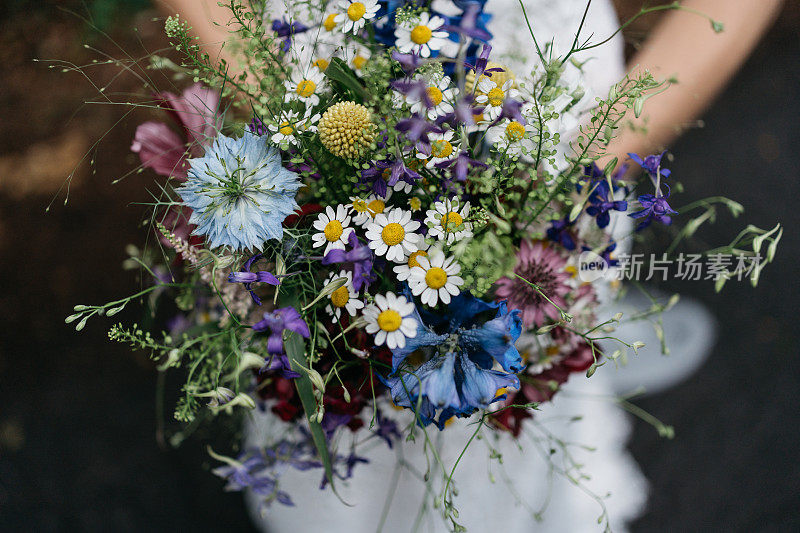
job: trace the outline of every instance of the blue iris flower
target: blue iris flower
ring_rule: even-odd
[[[497,392],[504,388],[519,388],[519,380],[515,374],[523,369],[524,365],[515,344],[523,329],[520,310],[508,310],[505,302],[487,303],[464,292],[452,299],[445,314],[439,315],[417,309],[414,315],[419,325],[416,337],[408,339],[405,347],[393,350],[393,372],[384,382],[390,389],[394,404],[412,409],[418,414],[420,423],[427,425],[433,422],[442,430],[446,421],[454,415],[465,417],[505,397]],[[416,368],[412,362],[420,353],[428,359]],[[497,364],[502,370],[493,369]]]
[[[261,250],[265,242],[270,239],[281,240],[283,235],[282,223],[298,206],[294,198],[301,185],[298,175],[283,167],[278,149],[268,144],[269,138],[246,132],[242,137],[237,139],[220,134],[202,158],[189,159],[190,168],[186,182],[177,191],[185,205],[193,210],[189,223],[197,226],[193,233],[197,235],[204,235],[209,248],[229,247],[235,250]]]

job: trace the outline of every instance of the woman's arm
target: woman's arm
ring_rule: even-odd
[[[716,34],[711,28],[708,19],[685,11],[670,11],[648,37],[640,51],[635,54],[630,63],[632,70],[649,69],[658,80],[675,76],[679,82],[646,102],[642,116],[638,119],[631,118],[636,126],[647,126],[646,135],[628,128],[622,128],[621,135],[614,139],[609,147],[609,154],[617,156],[622,163],[629,152],[650,153],[661,150],[677,138],[687,126],[699,117],[743,63],[778,13],[783,0],[687,0],[681,5],[708,15],[724,24],[724,31]]]

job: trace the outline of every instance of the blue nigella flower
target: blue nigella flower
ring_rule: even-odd
[[[282,221],[298,207],[294,197],[301,184],[298,175],[283,167],[278,149],[268,144],[268,136],[260,137],[251,133],[246,133],[239,139],[219,135],[203,157],[188,160],[190,168],[186,182],[177,191],[185,205],[193,210],[189,223],[198,226],[192,234],[205,235],[208,248],[229,247],[235,250],[252,249],[261,249],[266,240],[272,239],[281,240],[283,235]]]
[[[521,357],[514,344],[522,332],[522,318],[519,310],[508,311],[505,301],[498,304],[484,302],[465,292],[452,299],[444,316],[418,310],[414,314],[419,325],[416,337],[408,339],[405,347],[393,350],[393,373],[383,381],[390,389],[394,404],[415,410],[423,426],[433,422],[441,429],[446,421],[454,415],[468,416],[478,409],[485,409],[492,403],[505,397],[498,391],[507,387],[519,388],[519,380],[516,375],[524,366]],[[416,368],[409,355],[423,353],[428,359]],[[483,318],[495,310],[495,318]],[[493,369],[495,362],[502,367],[502,371]]]

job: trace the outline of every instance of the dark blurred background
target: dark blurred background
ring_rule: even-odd
[[[133,175],[113,186],[110,182],[139,163],[128,149],[136,125],[150,116],[137,111],[124,119],[121,106],[82,103],[97,100],[97,89],[81,74],[51,69],[33,59],[61,59],[87,66],[92,82],[101,87],[119,73],[116,67],[90,65],[98,55],[83,44],[120,58],[124,50],[137,58],[166,45],[156,13],[146,0],[44,1],[4,1],[0,14],[0,321],[0,529],[14,531],[83,530],[247,530],[251,527],[240,495],[222,493],[222,482],[207,472],[209,464],[200,438],[175,451],[157,445],[156,369],[146,356],[106,340],[109,319],[95,319],[79,334],[62,321],[76,303],[102,303],[130,293],[139,283],[134,274],[120,270],[127,243],[142,244],[145,231],[138,226],[144,211],[136,202],[147,201],[147,176]],[[798,281],[800,170],[796,154],[800,141],[800,28],[797,5],[790,1],[785,12],[719,100],[703,117],[704,127],[689,131],[673,148],[672,172],[685,184],[684,202],[722,193],[746,205],[745,221],[767,228],[780,220],[786,229],[776,262],[765,271],[757,291],[745,283],[731,283],[718,295],[709,282],[672,283],[665,287],[700,299],[712,310],[720,324],[718,341],[709,359],[692,378],[671,390],[636,403],[676,428],[675,440],[662,440],[650,426],[637,422],[629,447],[653,486],[648,510],[634,526],[634,531],[800,531],[800,415],[800,368],[796,319],[800,290]],[[724,218],[701,234],[709,243],[726,244],[743,223]],[[44,211],[72,168],[77,168],[66,208],[62,190],[48,214]],[[131,76],[121,76],[112,87],[116,93],[139,93],[142,84]],[[626,36],[633,49],[657,18],[633,26]],[[642,2],[619,2],[624,16]],[[92,19],[94,29],[65,8]]]

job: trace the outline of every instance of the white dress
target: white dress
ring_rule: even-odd
[[[572,443],[568,449],[589,479],[582,481],[583,488],[576,487],[563,476],[550,471],[550,464],[542,454],[554,445],[543,441],[537,445],[525,436],[518,443],[506,433],[480,441],[474,441],[460,462],[454,477],[458,493],[455,503],[459,513],[459,522],[472,532],[502,531],[508,533],[536,531],[569,533],[603,531],[598,519],[604,509],[586,490],[603,499],[612,530],[625,532],[627,523],[638,516],[646,503],[647,483],[625,447],[630,429],[630,420],[611,403],[613,368],[609,365],[600,369],[591,379],[575,373],[568,385],[536,414],[536,425],[528,424],[528,430],[542,437],[544,429],[562,441]],[[397,453],[382,445],[359,451],[371,464],[356,466],[353,479],[339,485],[340,494],[352,507],[344,506],[329,489],[319,491],[320,471],[305,472],[287,471],[281,479],[281,488],[293,497],[295,508],[273,504],[262,518],[258,510],[258,499],[248,493],[248,504],[255,521],[262,530],[273,533],[317,531],[324,532],[363,533],[377,531],[388,493],[395,492],[382,531],[392,532],[421,531],[447,531],[438,509],[429,509],[420,523],[416,522],[422,503],[432,504],[433,494],[425,495],[423,482],[404,471],[395,485],[393,476],[397,463]],[[493,16],[488,28],[494,34],[492,59],[517,72],[530,71],[536,58],[533,44],[517,0],[489,0],[485,10]],[[570,47],[586,6],[586,0],[524,0],[529,19],[541,46],[550,41],[561,54]],[[585,62],[583,86],[602,96],[624,75],[623,44],[619,35],[605,45],[576,58]],[[440,434],[433,426],[428,431],[435,443],[443,435],[439,448],[443,462],[450,469],[472,433],[471,420],[459,420]],[[620,26],[610,0],[594,0],[581,35],[601,39],[611,35]],[[246,445],[259,446],[281,434],[281,423],[272,414],[257,414],[246,427]],[[399,442],[404,459],[422,473],[426,467],[421,438],[415,443]],[[441,491],[441,471],[431,467],[435,495]],[[502,456],[502,466],[490,456],[487,439]],[[559,467],[564,467],[563,456],[559,451],[552,458]],[[355,438],[364,438],[368,433],[362,429]],[[447,7],[438,2],[433,5],[445,12]],[[345,454],[350,441],[344,440],[342,446]]]

